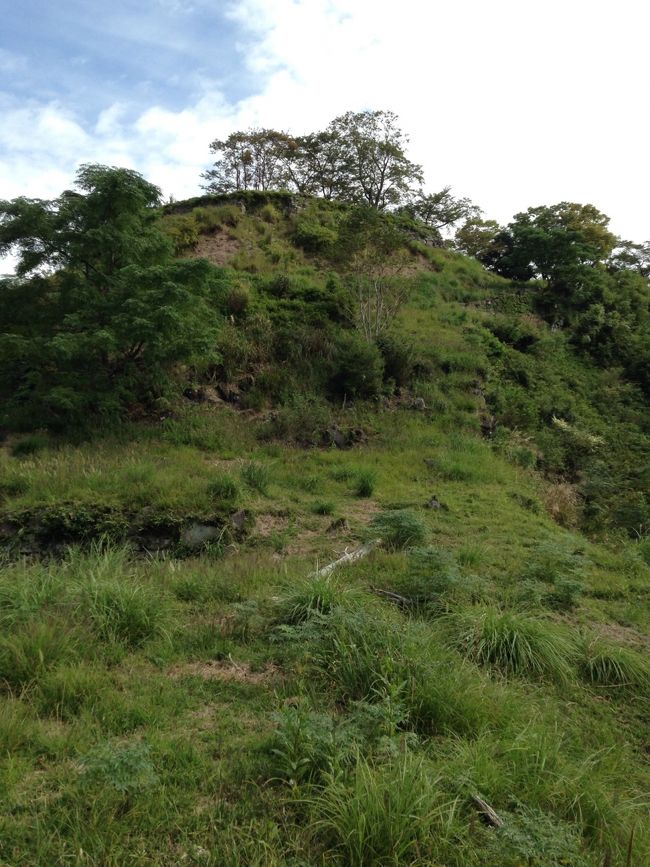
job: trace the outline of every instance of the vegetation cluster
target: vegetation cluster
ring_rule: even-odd
[[[338,117],[324,132],[297,138],[269,130],[242,131],[212,145],[217,158],[205,197],[163,205],[159,190],[131,170],[83,165],[75,188],[48,202],[23,198],[0,204],[0,250],[18,253],[18,273],[0,282],[0,862],[9,864],[472,865],[597,867],[649,863],[647,722],[650,710],[650,443],[647,249],[615,239],[596,207],[571,203],[531,208],[502,228],[446,189],[433,196],[420,195],[421,170],[406,157],[406,139],[390,112],[361,112]]]

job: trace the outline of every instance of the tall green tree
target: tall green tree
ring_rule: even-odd
[[[293,159],[292,152],[296,150],[293,141],[287,134],[269,128],[253,128],[232,133],[224,140],[214,140],[210,145],[210,151],[217,156],[216,163],[201,176],[208,182],[203,186],[207,191],[219,194],[249,190],[275,190],[288,187],[291,182],[291,176],[287,169],[287,161]]]
[[[149,400],[164,389],[172,365],[210,347],[218,323],[212,296],[217,291],[218,273],[206,260],[173,259],[171,243],[158,227],[157,207],[160,203],[160,190],[132,170],[85,164],[78,171],[75,188],[50,201],[21,198],[0,203],[0,253],[13,252],[19,258],[15,276],[0,280],[0,394],[3,423],[62,425],[82,422],[95,413],[117,415],[135,401]]]
[[[556,205],[530,208],[525,212],[516,214],[514,220],[508,225],[503,242],[504,251],[495,264],[495,270],[504,275],[518,279],[542,278],[558,285],[562,283],[571,284],[573,273],[584,266],[593,267],[606,261],[616,245],[617,238],[608,228],[609,218],[592,205],[562,202]]]
[[[328,132],[338,140],[341,148],[340,168],[342,185],[346,192],[345,199],[381,210],[400,205],[412,195],[414,190],[423,180],[422,168],[408,159],[406,153],[408,138],[398,125],[398,116],[391,111],[364,111],[360,112],[348,112],[334,119],[328,127]]]

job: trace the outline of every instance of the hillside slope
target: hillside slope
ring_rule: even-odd
[[[174,204],[164,220],[181,256],[203,254],[223,268],[219,300],[225,321],[211,357],[178,371],[178,394],[160,398],[154,410],[134,406],[131,421],[86,436],[9,435],[0,451],[1,532],[6,552],[0,579],[0,646],[2,777],[0,860],[10,864],[292,864],[561,865],[643,864],[649,861],[647,720],[650,707],[650,546],[648,540],[648,406],[620,371],[597,368],[534,312],[533,287],[499,279],[460,254],[429,246],[412,226],[407,245],[386,267],[405,297],[388,331],[370,347],[352,328],[347,285],[355,276],[336,259],[332,249],[344,215],[335,205],[274,194]],[[382,540],[369,556],[319,579],[313,570],[376,538]],[[479,797],[504,820],[498,829],[483,822]]]

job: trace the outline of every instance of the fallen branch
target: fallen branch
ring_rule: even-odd
[[[496,828],[504,826],[504,822],[501,818],[488,803],[484,801],[481,797],[474,793],[470,798],[486,823]]]
[[[370,541],[358,548],[350,552],[346,551],[340,558],[333,562],[310,574],[309,577],[313,578],[329,576],[335,569],[342,565],[354,562],[365,557],[373,551],[377,546],[381,544],[381,539],[375,539]]]
[[[402,608],[409,608],[413,606],[413,600],[391,591],[373,587],[372,590],[375,594],[392,602]]]

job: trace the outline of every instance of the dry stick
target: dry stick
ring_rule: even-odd
[[[497,828],[503,826],[504,822],[491,806],[476,794],[472,794],[471,799],[475,806],[487,824]]]
[[[375,539],[350,552],[346,551],[342,557],[309,575],[310,578],[327,577],[338,567],[345,564],[354,562],[366,556],[374,550],[377,546],[381,544],[381,539]]]
[[[390,601],[403,608],[408,608],[413,606],[413,600],[391,591],[379,588],[372,587],[371,590],[377,595]]]

